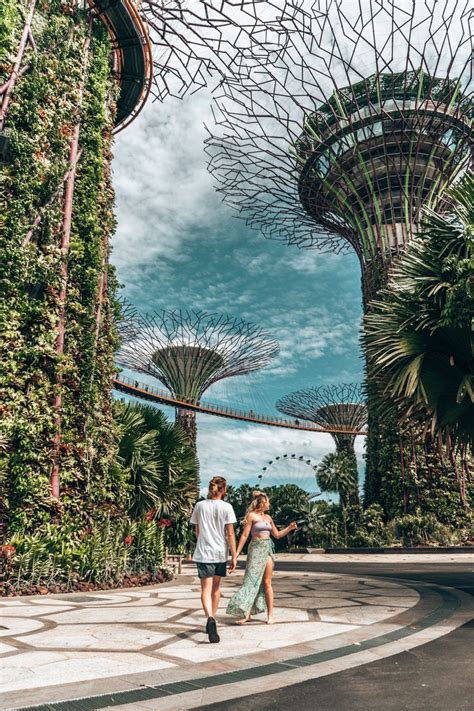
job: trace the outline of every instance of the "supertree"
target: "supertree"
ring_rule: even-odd
[[[276,404],[277,409],[283,413],[295,418],[307,420],[326,427],[346,428],[350,430],[362,430],[367,424],[367,409],[363,392],[359,385],[351,383],[339,385],[325,385],[317,387],[311,387],[290,393],[279,400]],[[354,449],[355,435],[351,434],[331,433],[336,445],[336,453],[340,461],[344,460],[345,466],[348,470],[348,480],[346,487],[349,500],[353,503],[357,503],[358,499],[356,455]]]
[[[166,386],[177,400],[199,403],[204,392],[213,384],[223,379],[250,373],[267,366],[279,351],[278,343],[261,328],[241,319],[200,311],[164,310],[145,315],[129,310],[127,318],[122,321],[123,343],[116,360],[124,367],[153,376]],[[194,411],[176,407],[176,420],[187,432],[192,446],[196,448],[196,415]]]
[[[265,236],[300,246],[338,252],[354,249],[361,263],[364,310],[370,310],[370,303],[385,284],[390,265],[421,227],[424,208],[445,209],[445,189],[460,176],[472,160],[472,8],[466,0],[416,2],[401,0],[382,2],[377,0],[310,2],[275,1],[255,4],[252,16],[259,14],[259,21],[249,34],[246,48],[241,51],[237,79],[228,76],[215,103],[216,128],[211,130],[207,149],[210,156],[210,168],[226,201],[235,207],[250,225],[261,230]],[[445,468],[437,444],[411,425],[406,432],[383,412],[383,392],[367,363],[369,425],[366,488],[367,501],[384,499],[385,510],[394,513],[408,457],[429,488],[452,487],[452,482],[430,473]]]

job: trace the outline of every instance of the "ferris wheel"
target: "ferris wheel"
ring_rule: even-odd
[[[298,487],[307,493],[310,499],[321,496],[326,498],[328,494],[323,494],[319,488],[316,479],[317,464],[307,457],[293,453],[277,456],[273,459],[268,461],[261,471],[257,478],[257,487],[263,489],[270,487],[292,484]]]

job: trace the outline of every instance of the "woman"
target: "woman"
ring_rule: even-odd
[[[297,528],[297,524],[293,522],[279,532],[268,512],[270,508],[269,497],[263,492],[255,491],[244,521],[244,527],[235,555],[239,556],[250,534],[252,535],[252,540],[249,546],[243,584],[230,600],[227,607],[227,614],[234,616],[241,617],[239,624],[244,624],[250,620],[252,614],[267,612],[267,624],[273,624],[273,597],[272,580],[274,547],[270,535],[278,540]]]

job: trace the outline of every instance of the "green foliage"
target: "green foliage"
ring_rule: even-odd
[[[474,260],[474,176],[470,172],[450,194],[452,210],[449,216],[427,211],[421,233],[413,239],[406,253],[400,257],[391,271],[388,285],[371,305],[371,311],[364,319],[364,340],[374,374],[383,384],[385,399],[381,406],[386,412],[390,410],[401,422],[408,419],[430,420],[433,432],[472,447],[474,440],[474,364],[472,352],[472,326],[474,311],[474,294],[472,284]]]
[[[48,587],[59,584],[72,590],[79,581],[87,581],[105,585],[120,584],[125,576],[149,572],[155,574],[164,566],[164,530],[152,522],[132,522],[113,519],[106,515],[102,520],[95,523],[94,527],[78,531],[74,524],[53,525],[47,524],[39,531],[31,534],[16,534],[10,541],[17,551],[9,562],[7,593],[33,585]]]
[[[179,426],[169,423],[163,413],[152,406],[132,404],[124,405],[117,402],[116,409],[120,440],[119,444],[118,461],[127,471],[130,480],[129,491],[129,512],[132,517],[137,518],[151,512],[154,517],[189,517],[198,493],[197,481],[198,473],[198,462],[193,449],[189,446],[186,434]]]
[[[434,513],[422,513],[419,511],[415,514],[408,514],[393,520],[390,525],[390,528],[393,532],[394,537],[400,540],[404,546],[428,545],[433,543],[443,545],[448,545],[453,543],[453,532],[445,525],[439,522]]]
[[[387,521],[383,507],[375,503],[364,508],[360,504],[343,506],[323,501],[309,500],[306,493],[289,484],[264,490],[270,495],[271,505],[270,514],[279,528],[286,526],[290,520],[303,520],[304,523],[291,539],[291,547],[372,547],[426,545],[459,545],[474,539],[474,518],[466,513],[455,520],[454,525],[448,525],[443,505],[436,511],[421,512],[419,508],[412,513],[395,516]],[[251,488],[247,485],[229,489],[228,501],[235,507],[238,520],[242,518],[251,498]],[[276,543],[279,550],[285,549],[288,545],[288,539],[282,539]],[[451,513],[449,501],[446,510]]]
[[[318,466],[316,473],[316,480],[321,491],[339,494],[340,499],[340,503],[343,508],[349,504],[358,502],[358,476],[356,459],[354,452],[346,452],[345,451],[327,454]]]
[[[38,4],[33,27],[37,51],[28,50],[25,60],[30,67],[16,83],[6,120],[6,129],[11,139],[11,159],[0,167],[0,247],[3,258],[0,267],[0,375],[2,431],[8,445],[1,458],[6,496],[2,516],[7,520],[10,534],[24,534],[68,514],[83,523],[122,498],[123,479],[114,462],[115,452],[110,383],[115,368],[113,356],[116,342],[113,320],[116,283],[113,271],[107,266],[109,249],[108,242],[114,228],[113,195],[110,179],[110,150],[116,88],[110,69],[110,43],[105,28],[96,21],[86,70],[83,65],[87,21],[85,12],[66,13],[60,0]],[[82,152],[76,175],[71,237],[64,355],[58,356],[56,346],[62,259],[59,248],[62,227],[63,179],[68,165],[69,147],[74,125],[81,116],[80,145]],[[61,377],[62,389],[60,468],[61,504],[51,500],[49,482],[57,428],[53,403]],[[2,32],[11,35],[7,19],[12,17],[13,5],[2,3]],[[21,244],[38,214],[44,218],[27,246]],[[85,70],[86,79],[82,112],[78,113],[80,82]],[[20,34],[15,30],[8,52],[14,55]],[[15,24],[22,25],[19,3],[14,2]],[[107,279],[104,293],[99,289],[105,269]],[[100,337],[96,339],[96,321],[99,320]]]
[[[20,22],[20,15],[17,9],[17,0],[2,0],[0,7],[0,84],[4,83],[4,80],[7,76],[9,67],[12,65],[10,60],[13,55],[13,49],[16,36]]]

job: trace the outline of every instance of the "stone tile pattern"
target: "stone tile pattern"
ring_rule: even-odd
[[[200,610],[199,581],[191,574],[174,583],[130,591],[53,596],[6,600],[0,604],[0,693],[19,691],[149,672],[163,672],[164,678],[171,672],[201,673],[211,665],[222,665],[239,657],[247,659],[258,653],[259,664],[274,659],[276,654],[290,656],[294,650],[342,635],[353,632],[356,638],[360,631],[407,611],[419,602],[418,592],[393,582],[329,574],[297,576],[293,573],[275,573],[275,625],[268,628],[262,615],[246,626],[239,626],[224,614],[227,601],[241,581],[241,573],[224,580],[220,620],[221,645],[210,645],[203,630],[204,619]]]

